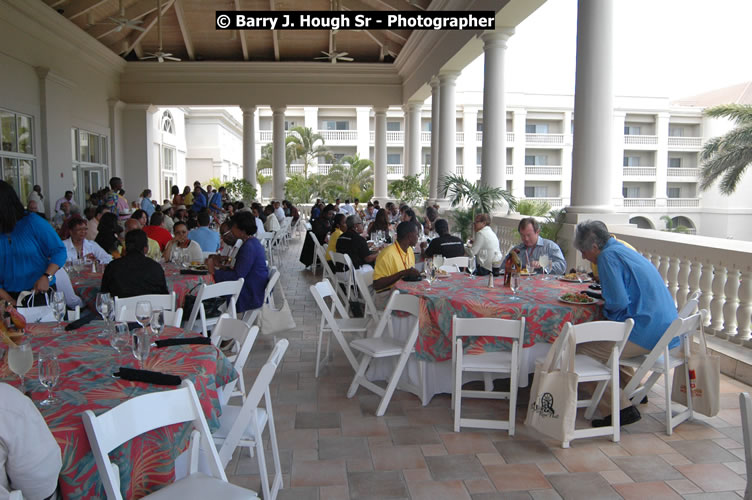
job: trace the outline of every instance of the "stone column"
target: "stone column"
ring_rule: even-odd
[[[123,152],[122,149],[122,116],[121,111],[125,103],[117,99],[108,99],[109,120],[110,132],[109,151],[110,165],[110,177],[117,176],[122,178],[124,171],[122,163]],[[108,185],[109,178],[104,180],[105,185]]]
[[[387,158],[386,135],[386,115],[387,107],[374,107],[375,118],[374,147],[374,197],[383,203],[387,196]]]
[[[514,109],[512,126],[514,134],[514,145],[512,153],[513,176],[512,193],[518,200],[524,198],[525,174],[526,118],[528,112],[524,109]]]
[[[656,119],[656,129],[655,134],[659,140],[655,154],[656,179],[654,196],[656,199],[656,207],[667,207],[668,169],[668,146],[669,124],[669,113],[662,112],[657,114]]]
[[[357,141],[356,151],[361,159],[371,159],[370,150],[370,108],[366,107],[356,107],[356,119]]]
[[[122,178],[126,192],[137,193],[148,187],[154,188],[161,185],[159,166],[159,157],[154,158],[155,152],[154,148],[153,125],[156,108],[148,104],[126,104],[122,110],[123,141],[122,145],[123,153],[123,162],[121,169],[124,173]],[[188,179],[187,183],[191,185],[196,179]]]
[[[459,72],[453,71],[448,71],[439,74],[440,98],[440,113],[439,170],[438,199],[444,199],[441,193],[443,188],[441,181],[443,177],[455,173],[456,161],[456,114],[455,83]]]
[[[406,116],[406,128],[405,133],[406,141],[406,152],[405,156],[406,170],[406,175],[417,175],[421,173],[421,143],[420,139],[421,113],[422,102],[409,102],[405,107],[407,111]]]
[[[256,106],[240,106],[243,113],[243,178],[255,187],[257,183],[255,131],[255,124],[254,115],[256,110]]]
[[[430,149],[431,153],[430,174],[430,196],[429,201],[433,203],[438,199],[439,160],[440,155],[439,146],[439,137],[440,125],[439,121],[440,115],[440,92],[439,81],[437,78],[433,78],[430,83],[432,91],[431,129],[431,145]]]
[[[476,141],[478,109],[466,104],[463,108],[462,127],[464,136],[462,160],[463,168],[463,177],[474,183],[479,179],[477,172],[477,141]]]
[[[496,31],[483,33],[482,38],[484,42],[484,80],[483,103],[483,137],[481,167],[481,182],[493,187],[506,188],[506,114],[504,80],[504,57],[509,37],[514,34],[514,28],[501,28]]]
[[[613,211],[609,190],[603,188],[612,185],[613,169],[610,164],[612,160],[613,88],[613,0],[578,0],[578,9],[574,121],[574,130],[572,188],[572,201],[568,213],[609,213]]]
[[[272,107],[273,115],[273,153],[272,157],[273,165],[273,198],[280,201],[284,198],[284,187],[286,179],[286,159],[284,122],[286,106],[276,106]]]

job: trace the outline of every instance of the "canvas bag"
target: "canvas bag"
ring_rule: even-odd
[[[296,324],[292,316],[291,311],[281,286],[276,286],[272,292],[270,300],[263,303],[259,318],[260,333],[266,335],[272,335],[297,328]],[[275,304],[283,304],[278,309]]]
[[[548,354],[543,362],[536,365],[525,424],[550,437],[559,441],[570,441],[574,432],[577,407],[577,392],[578,376],[574,370],[574,364],[576,344],[574,336],[567,330],[564,335],[560,335],[550,349]],[[568,361],[567,369],[557,368],[555,363],[566,344],[568,351],[565,356]]]
[[[709,417],[717,416],[720,408],[720,357],[712,354],[708,351],[704,332],[701,324],[699,337],[701,342],[697,346],[691,341],[691,337],[686,338],[690,345],[690,356],[687,363],[692,394],[692,410]],[[674,371],[671,400],[687,407],[687,389],[686,372],[683,366]]]
[[[26,319],[27,323],[53,322],[57,322],[50,300],[48,293],[32,293],[24,298],[27,300],[22,299],[18,300],[19,306],[16,310]],[[35,299],[41,295],[43,295],[46,301],[46,305],[35,305]],[[25,307],[20,307],[22,303]]]

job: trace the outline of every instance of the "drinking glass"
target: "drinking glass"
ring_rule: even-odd
[[[48,393],[47,398],[39,403],[40,406],[50,406],[58,402],[53,392],[54,388],[57,384],[60,374],[60,368],[57,355],[57,351],[48,347],[44,347],[39,351],[38,366],[38,379],[41,385],[47,389]]]
[[[57,291],[53,295],[53,300],[52,305],[53,313],[57,322],[57,326],[53,329],[53,333],[64,333],[64,330],[62,326],[62,321],[65,315],[66,311],[66,303],[64,293]]]
[[[144,328],[143,330],[137,331],[132,337],[132,349],[133,355],[139,362],[139,368],[144,369],[144,363],[148,357],[151,345],[149,335]]]
[[[530,260],[527,260],[525,266],[525,270],[527,275],[526,279],[528,280],[532,279],[531,276],[535,271],[535,269]]]
[[[433,264],[436,269],[440,269],[444,264],[445,258],[444,260],[444,256],[440,254],[437,254],[433,256]]]
[[[467,267],[469,274],[468,278],[472,278],[474,271],[475,273],[476,265],[476,260],[474,256],[470,256],[468,259],[468,263]]]
[[[109,371],[114,378],[114,373],[118,371],[120,362],[119,361],[122,357],[122,351],[129,346],[130,340],[130,332],[127,323],[121,322],[115,323],[114,327],[110,332],[109,342],[111,346],[116,352],[113,368]]]
[[[150,322],[151,327],[153,335],[152,340],[153,338],[152,346],[156,347],[155,339],[156,341],[164,328],[164,312],[162,308],[158,308],[153,310],[151,315]]]
[[[83,260],[81,259],[75,259],[73,262],[73,270],[75,271],[76,277],[76,281],[74,282],[78,283],[82,272],[84,269],[85,264]]]
[[[135,313],[136,320],[145,331],[148,326],[149,328],[152,312],[152,307],[150,302],[146,301],[139,301],[136,306]]]
[[[16,347],[10,347],[8,353],[8,364],[11,371],[20,377],[20,388],[21,392],[25,392],[25,385],[24,376],[31,368],[33,364],[33,354],[31,345],[29,339],[23,338],[20,340],[16,341]]]
[[[576,267],[576,271],[577,277],[580,282],[582,282],[587,278],[585,265],[583,263],[579,263]]]
[[[520,281],[519,273],[514,272],[516,273],[512,273],[510,280],[510,287],[513,293],[511,300],[520,300],[517,296],[517,290],[519,289]]]
[[[548,254],[542,254],[539,259],[539,263],[542,268],[545,275],[544,280],[551,280],[549,275],[551,270],[551,260]]]
[[[428,289],[430,289],[431,285],[434,280],[436,276],[435,271],[436,270],[433,261],[429,259],[425,261],[425,267],[426,279],[428,283]]]

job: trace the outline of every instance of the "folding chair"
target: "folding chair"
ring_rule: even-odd
[[[77,320],[80,319],[80,306],[78,305],[73,309],[71,309],[67,310],[67,320],[68,322],[72,322]]]
[[[314,252],[311,270],[316,277],[317,271],[317,261],[322,267],[325,271],[328,266],[326,258],[326,251],[322,245],[319,242],[314,232],[310,230],[308,233],[313,242],[314,246]]]
[[[326,340],[327,344],[325,358],[321,360],[321,349],[324,333],[331,333],[340,345],[354,370],[357,368],[357,361],[344,337],[344,333],[351,332],[358,332],[367,333],[370,320],[369,318],[350,318],[345,307],[340,300],[329,280],[325,279],[309,288],[322,314],[320,325],[316,354],[315,377],[318,378],[320,366],[328,362],[330,350],[329,348],[330,340],[328,336]],[[332,306],[327,306],[325,298],[330,298]],[[335,319],[337,312],[340,317]]]
[[[161,308],[165,311],[174,311],[176,303],[176,294],[174,291],[168,294],[159,294],[143,295],[125,298],[114,297],[115,309],[118,313],[117,317],[117,321],[136,321],[135,312],[136,306],[138,302],[146,301],[151,304],[153,309]]]
[[[524,342],[525,318],[514,320],[491,318],[471,318],[461,319],[454,315],[452,322],[452,351],[454,387],[452,396],[454,415],[454,432],[460,432],[460,426],[490,429],[507,429],[510,436],[514,436],[519,369],[522,353],[520,344]],[[461,401],[462,397],[470,397],[488,399],[509,399],[509,413],[507,421],[483,419],[461,418]],[[493,374],[510,374],[510,390],[506,392],[496,392],[492,390],[462,390],[463,372],[479,372]],[[479,336],[511,339],[512,343],[511,351],[498,351],[472,355],[463,353],[463,337]]]
[[[85,429],[108,500],[122,500],[120,481],[120,469],[110,461],[108,454],[124,443],[148,431],[179,423],[190,422],[193,428],[190,438],[189,451],[190,475],[142,498],[157,499],[193,499],[220,498],[247,499],[258,498],[255,492],[229,483],[213,441],[200,403],[192,382],[185,379],[179,389],[150,393],[135,397],[98,416],[91,410],[83,411],[82,418]],[[207,459],[211,476],[198,472],[198,459],[200,450]]]
[[[273,500],[282,486],[282,473],[273,414],[270,384],[289,344],[286,339],[281,339],[276,344],[271,354],[256,378],[242,406],[227,405],[223,406],[220,418],[220,427],[213,435],[215,443],[220,446],[219,458],[223,466],[227,467],[237,446],[248,446],[251,457],[256,452],[264,500]],[[270,487],[268,478],[263,442],[263,431],[268,425],[269,431],[269,440],[271,447],[274,465],[274,477]],[[263,397],[264,407],[259,406]]]
[[[685,371],[686,380],[689,380],[688,366],[689,352],[691,337],[701,326],[707,314],[705,309],[686,318],[679,317],[673,321],[651,352],[648,354],[620,360],[620,365],[635,369],[635,374],[623,390],[627,397],[633,402],[640,402],[662,375],[664,376],[664,393],[666,409],[666,435],[671,435],[674,427],[693,417],[691,390],[687,395],[687,408],[676,415],[672,415],[672,406],[671,395],[673,375],[672,370],[682,366]],[[670,351],[668,346],[674,338],[680,338],[684,356],[679,356],[676,350]],[[650,375],[644,383],[641,382],[650,371]]]
[[[273,300],[272,293],[280,278],[280,274],[275,266],[269,267],[269,278],[266,285],[262,303],[265,304],[271,300],[273,306]],[[252,326],[258,318],[261,310],[263,306],[262,307],[246,311],[243,316],[243,320],[250,326]]]
[[[683,318],[687,318],[696,312],[699,304],[699,299],[702,294],[701,290],[698,290],[689,295],[686,303],[678,311],[678,317]]]
[[[229,303],[226,310],[232,318],[236,318],[236,303],[244,282],[243,277],[235,281],[222,282],[209,285],[205,284],[201,285],[186,327],[186,331],[192,331],[198,315],[200,315],[201,325],[201,334],[208,338],[210,327],[217,323],[219,316],[211,318],[206,318],[206,311],[203,302],[209,299],[229,296]]]
[[[376,412],[376,416],[383,416],[387,408],[405,366],[416,342],[419,330],[419,323],[418,319],[420,307],[418,297],[402,294],[395,290],[392,294],[380,322],[375,331],[373,337],[355,340],[350,344],[353,349],[360,351],[363,355],[347,394],[348,399],[355,395],[360,385],[382,397]],[[389,377],[386,388],[382,388],[367,379],[365,373],[372,359],[391,357],[397,358],[394,370]],[[414,322],[405,341],[394,338],[393,327],[391,321],[394,312],[404,312],[413,316]],[[383,336],[384,331],[388,327],[392,336]]]
[[[233,340],[237,345],[237,353],[226,356],[232,363],[238,377],[234,380],[219,389],[220,404],[225,405],[233,396],[240,396],[244,402],[246,397],[243,370],[259,330],[257,326],[252,327],[244,321],[232,318],[227,314],[222,314],[213,331],[211,339],[212,343],[219,348],[221,340]],[[239,389],[235,389],[239,384]]]
[[[454,266],[460,269],[468,267],[468,256],[458,256],[460,257],[445,258],[443,263],[442,270],[444,266]]]
[[[365,305],[365,315],[371,317],[374,324],[378,324],[381,315],[377,308],[376,308],[371,289],[373,284],[373,270],[358,272],[354,272],[354,279],[360,296],[364,299]]]
[[[174,311],[164,311],[164,321],[166,326],[170,326],[180,328],[181,326],[183,314],[183,308],[179,308]]]
[[[336,283],[338,287],[344,287],[345,293],[344,299],[349,305],[354,287],[354,277],[353,279],[354,267],[352,261],[349,255],[333,251],[329,251],[329,254],[337,269],[341,267],[344,271],[337,271],[335,274]]]
[[[744,496],[744,500],[752,500],[752,487],[750,483],[752,480],[752,399],[748,393],[744,392],[739,394],[739,399],[742,421],[742,429],[745,453],[745,458],[746,472],[748,480]]]

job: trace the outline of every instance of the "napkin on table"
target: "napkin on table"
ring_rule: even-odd
[[[211,339],[207,337],[200,336],[198,337],[176,338],[162,339],[155,342],[158,348],[180,345],[199,344],[207,345],[211,344]]]
[[[181,377],[154,371],[137,369],[132,368],[120,367],[118,372],[115,373],[116,376],[124,380],[135,381],[161,385],[169,385],[176,386],[181,384]]]

